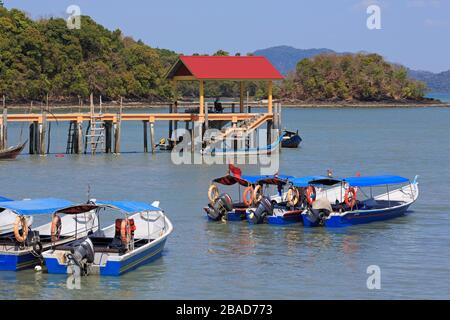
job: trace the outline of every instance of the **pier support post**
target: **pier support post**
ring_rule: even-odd
[[[38,124],[39,132],[39,154],[41,155],[45,155],[46,153],[45,143],[46,139],[45,140],[47,125],[47,119],[46,112],[43,112],[42,115],[42,119],[41,123]]]
[[[30,124],[29,139],[29,153],[32,154],[36,154],[38,153],[39,143],[39,135],[38,122],[33,122]]]
[[[148,127],[148,122],[147,120],[143,120],[143,137],[144,149],[144,153],[147,153],[148,151],[148,139],[147,141],[148,135],[147,131]]]
[[[152,120],[150,123],[150,138],[151,148],[151,152],[153,153],[155,152],[155,148],[154,133],[154,123]]]
[[[116,154],[120,154],[120,130],[121,128],[120,121],[118,121],[113,124],[114,132],[114,153]]]
[[[271,120],[267,121],[267,145],[270,145],[272,142],[272,134],[273,122],[274,121]]]
[[[3,108],[2,119],[0,129],[0,149],[7,148],[8,143],[7,142],[8,138],[7,140],[7,114],[6,99],[4,95],[3,94],[2,101]]]
[[[173,127],[173,120],[169,120],[169,129],[168,138],[170,141],[172,137]],[[172,114],[173,112],[173,104],[170,104],[169,107],[169,113]]]
[[[105,153],[111,153],[112,147],[112,121],[106,121],[104,122],[105,128]]]
[[[82,123],[82,121],[77,121],[76,124],[76,128],[75,139],[76,137],[75,151],[77,154],[81,154],[83,151],[83,146],[82,148],[83,142]]]

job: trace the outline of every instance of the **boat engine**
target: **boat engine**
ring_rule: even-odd
[[[71,253],[67,254],[68,263],[67,270],[67,274],[80,275],[88,275],[88,265],[94,262],[94,249],[92,241],[88,238],[85,240],[72,248],[71,249]]]
[[[248,214],[248,218],[250,222],[255,224],[259,224],[263,223],[267,215],[272,215],[273,213],[273,205],[269,197],[263,197],[257,204],[257,205],[256,209],[250,209],[250,213]]]
[[[314,224],[318,223],[319,225],[323,225],[324,223],[325,218],[329,216],[329,214],[333,211],[331,205],[328,200],[324,199],[318,199],[313,203],[311,207],[308,211],[309,220]]]
[[[227,194],[223,193],[216,199],[212,205],[210,204],[207,209],[207,215],[213,220],[218,221],[230,211],[233,210],[233,206],[231,197]]]

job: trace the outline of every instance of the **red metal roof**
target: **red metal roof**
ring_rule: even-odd
[[[280,80],[284,78],[269,61],[265,57],[259,56],[180,56],[179,60],[172,68],[166,77],[170,79],[176,76],[183,76],[190,75],[199,80]]]

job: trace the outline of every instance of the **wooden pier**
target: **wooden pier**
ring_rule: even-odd
[[[42,106],[39,114],[9,114],[3,96],[3,112],[0,118],[0,148],[7,148],[7,125],[11,122],[29,123],[29,154],[44,154],[48,153],[50,141],[50,130],[52,122],[69,122],[66,153],[87,153],[88,148],[93,155],[98,151],[120,153],[121,145],[121,122],[126,121],[141,121],[143,125],[143,151],[148,153],[148,134],[150,133],[151,152],[155,152],[155,139],[154,124],[158,121],[169,121],[169,141],[173,144],[177,144],[176,137],[172,137],[173,131],[177,129],[179,122],[185,122],[185,129],[200,125],[202,129],[202,135],[200,141],[204,145],[213,142],[203,140],[203,134],[207,129],[213,127],[223,130],[214,142],[232,137],[237,142],[236,136],[242,136],[257,129],[267,123],[267,136],[269,145],[271,137],[270,133],[272,129],[281,129],[281,108],[280,104],[273,105],[272,90],[274,81],[284,79],[265,57],[229,57],[181,56],[169,71],[165,78],[173,83],[174,102],[170,104],[169,113],[123,113],[121,98],[119,112],[115,113],[105,113],[100,95],[99,102],[99,110],[95,112],[93,95],[90,96],[90,112],[60,113],[49,113],[48,96],[45,110]],[[240,85],[239,109],[235,111],[235,103],[231,105],[231,114],[221,104],[210,109],[205,99],[205,82],[220,80],[237,81]],[[246,81],[263,81],[267,83],[267,112],[257,113],[252,113],[250,105],[244,106],[244,90]],[[177,81],[197,81],[199,85],[199,101],[197,107],[180,112],[183,107],[179,104],[176,87]],[[230,123],[231,127],[221,128],[226,124]],[[86,128],[82,125],[87,122]],[[83,127],[85,131],[83,136]]]

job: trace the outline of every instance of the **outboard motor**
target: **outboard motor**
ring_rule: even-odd
[[[314,224],[323,225],[324,223],[325,218],[329,216],[329,214],[333,211],[331,205],[328,200],[324,199],[318,199],[313,203],[311,207],[308,211],[308,217],[310,221]]]
[[[88,265],[94,262],[94,247],[92,241],[88,238],[82,242],[71,249],[71,253],[67,255],[68,263],[67,272],[68,274],[87,275],[88,273]]]
[[[229,211],[233,210],[233,206],[231,197],[227,194],[223,192],[215,201],[213,205],[209,204],[207,210],[207,214],[211,219],[216,221],[221,220],[222,217],[226,215]]]
[[[273,213],[273,205],[269,197],[263,197],[258,203],[256,209],[250,209],[250,211],[247,217],[250,223],[259,224],[263,223],[267,215],[272,215]]]

